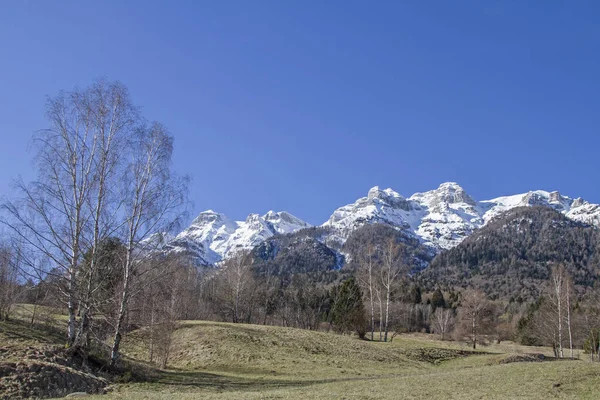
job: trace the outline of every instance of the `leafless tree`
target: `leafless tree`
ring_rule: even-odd
[[[101,80],[87,88],[61,94],[47,101],[49,128],[39,132],[33,140],[38,178],[30,184],[17,182],[18,199],[5,203],[0,221],[23,247],[20,253],[28,273],[38,280],[43,277],[54,284],[55,291],[68,309],[67,342],[74,350],[82,349],[85,354],[95,313],[101,308],[106,308],[104,292],[106,288],[105,276],[115,277],[114,271],[120,272],[122,287],[118,294],[120,300],[117,309],[111,359],[116,360],[128,303],[132,294],[132,281],[135,270],[153,250],[150,235],[167,231],[178,218],[186,195],[186,180],[172,174],[170,165],[173,142],[172,136],[158,123],[146,124],[131,101],[126,86]],[[118,238],[124,250],[120,262],[110,264],[115,270],[106,274],[107,263],[102,261],[101,246],[111,238]]]
[[[125,256],[120,266],[123,284],[120,297],[111,349],[111,366],[115,365],[119,357],[119,350],[124,330],[124,323],[132,293],[132,281],[145,260],[152,256],[156,246],[151,237],[155,233],[171,231],[179,222],[182,215],[181,210],[187,199],[187,179],[173,175],[170,167],[173,148],[173,138],[161,124],[153,123],[151,125],[139,127],[135,133],[128,138],[127,147],[130,152],[128,163],[121,181],[120,198],[123,204],[123,219],[121,235],[125,249]]]
[[[582,336],[587,340],[591,361],[593,362],[596,355],[598,356],[597,361],[600,362],[600,294],[596,289],[587,294],[582,303],[580,326]]]
[[[111,213],[106,210],[116,174],[117,157],[126,151],[118,138],[129,134],[137,119],[136,109],[131,105],[126,88],[122,84],[99,81],[88,88],[61,94],[48,100],[46,109],[50,127],[39,132],[33,140],[38,177],[31,185],[19,181],[16,185],[21,198],[3,205],[5,213],[1,221],[10,229],[12,235],[27,247],[26,254],[33,259],[45,258],[51,261],[53,274],[66,283],[58,287],[69,312],[67,334],[68,343],[72,345],[76,340],[76,316],[80,306],[83,312],[82,326],[86,326],[89,298],[93,289],[88,282],[82,281],[79,271],[84,253],[91,250],[93,260],[98,243],[110,234],[116,226],[110,222]],[[40,265],[30,261],[30,266]],[[84,327],[80,332],[87,333]]]
[[[483,292],[474,290],[467,290],[462,293],[460,305],[458,312],[459,334],[469,337],[473,349],[476,349],[476,345],[480,340],[480,336],[490,333],[493,329],[495,322],[495,318],[493,305],[488,300]]]
[[[563,345],[564,339],[564,331],[566,327],[569,341],[570,357],[574,358],[572,319],[572,305],[573,287],[571,279],[564,265],[559,264],[552,267],[551,272],[550,284],[548,290],[548,297],[552,306],[553,311],[555,315],[553,319],[556,324],[556,330],[558,338],[557,344],[559,357],[564,359],[564,349]]]
[[[375,258],[376,248],[373,244],[368,243],[364,253],[360,255],[359,264],[358,279],[365,293],[368,297],[370,313],[371,336],[371,340],[374,340],[375,324],[375,293],[376,289],[374,286],[378,283],[376,278],[378,265]]]
[[[236,323],[249,320],[252,309],[252,303],[254,298],[256,286],[250,255],[242,250],[224,262],[218,274],[217,279],[219,290],[219,300],[225,314],[228,315],[232,322]]]
[[[381,252],[382,264],[380,272],[381,281],[385,294],[384,338],[382,339],[387,343],[390,318],[390,302],[395,283],[401,276],[403,272],[407,272],[407,268],[403,259],[404,254],[403,253],[404,247],[391,239],[386,243]]]
[[[18,281],[18,272],[14,255],[9,246],[4,244],[0,246],[0,320],[8,320],[10,316],[12,306],[13,306],[17,296],[17,292],[19,288]]]
[[[383,333],[384,311],[384,289],[382,285],[378,285],[374,286],[375,296],[377,300],[379,319],[378,317],[379,337],[379,341],[383,341]]]
[[[193,303],[193,291],[197,283],[197,275],[194,267],[187,264],[186,260],[174,255],[165,256],[160,254],[142,267],[139,272],[144,273],[143,278],[144,282],[139,282],[137,286],[141,289],[132,300],[130,307],[129,318],[134,324],[146,327],[143,343],[147,348],[150,362],[155,362],[162,368],[166,367],[169,359],[173,337],[172,336],[180,319],[187,319],[189,315],[188,306]]]
[[[532,317],[529,334],[538,341],[540,344],[552,346],[555,358],[560,358],[561,356],[559,343],[560,337],[558,330],[558,325],[556,319],[556,311],[553,305],[548,298],[543,298],[539,307]]]
[[[441,340],[445,340],[447,334],[449,333],[453,326],[455,321],[454,313],[452,309],[447,309],[439,307],[431,314],[431,323],[433,332],[439,334]]]

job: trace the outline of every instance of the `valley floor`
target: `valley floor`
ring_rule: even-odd
[[[175,333],[167,370],[155,372],[147,382],[113,384],[108,394],[88,397],[102,400],[119,399],[354,399],[598,399],[600,391],[600,364],[590,362],[582,352],[579,360],[553,360],[550,349],[520,346],[508,343],[490,345],[473,352],[467,346],[454,342],[440,341],[429,335],[400,335],[390,343],[362,341],[348,336],[286,328],[196,321],[181,321]],[[21,352],[31,353],[31,349],[60,344],[61,339],[29,328],[24,323],[0,323],[0,341],[4,351],[0,356],[0,363],[23,362]],[[148,362],[144,330],[130,334],[123,347],[128,357],[141,363]]]
[[[396,337],[392,343],[369,342],[334,334],[273,327],[189,321],[182,323],[176,333],[169,370],[162,372],[160,379],[152,383],[119,385],[105,398],[146,399],[179,398],[184,399],[422,399],[499,399],[598,398],[600,390],[600,366],[587,360],[552,360],[550,349],[527,347],[509,344],[492,345],[475,352],[453,342],[441,342],[428,335],[407,335]],[[134,350],[135,336],[131,336],[129,345],[133,356],[144,358]],[[544,361],[529,355],[545,353]]]

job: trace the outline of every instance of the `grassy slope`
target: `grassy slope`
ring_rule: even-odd
[[[175,333],[172,356],[169,364],[170,370],[163,373],[160,382],[117,386],[109,398],[144,399],[174,398],[242,399],[333,399],[420,398],[426,399],[537,398],[596,398],[600,387],[600,366],[584,361],[557,361],[502,364],[507,352],[548,351],[512,345],[491,346],[481,353],[466,356],[461,348],[456,344],[434,340],[424,335],[400,336],[391,343],[368,342],[333,334],[275,327],[188,321],[182,323]],[[130,355],[143,360],[145,351],[135,345],[137,337],[133,334],[125,345]]]

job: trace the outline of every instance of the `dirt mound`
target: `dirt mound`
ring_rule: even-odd
[[[475,353],[467,351],[450,349],[434,348],[420,348],[418,349],[413,349],[405,351],[407,358],[417,361],[430,363],[437,364],[441,362],[471,355]]]
[[[105,379],[79,370],[70,359],[65,356],[64,350],[57,347],[48,346],[43,348],[30,347],[18,349],[4,347],[0,349],[0,399],[37,398],[46,398],[63,397],[74,392],[85,392],[91,394],[103,393],[109,382]],[[4,361],[9,358],[18,361]]]
[[[543,354],[537,353],[531,353],[529,354],[516,354],[508,355],[502,358],[497,362],[500,364],[505,364],[523,362],[542,362],[548,359]]]
[[[74,369],[56,364],[41,362],[25,362],[21,363],[8,363],[0,365],[0,399],[37,398],[48,398],[63,397],[74,392],[85,392],[91,394],[97,394],[104,393],[104,388],[109,384],[106,380]]]

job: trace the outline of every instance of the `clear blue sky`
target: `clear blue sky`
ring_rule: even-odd
[[[241,220],[250,212],[264,213],[270,209],[289,211],[313,224],[324,222],[335,208],[353,201],[375,185],[391,187],[405,195],[434,188],[444,181],[457,181],[478,200],[536,189],[554,190],[600,203],[600,2],[566,1],[238,1],[3,1],[0,16],[0,193],[9,194],[11,179],[19,175],[33,177],[27,145],[33,131],[44,127],[44,97],[78,85],[85,86],[99,76],[125,83],[147,118],[164,122],[176,137],[175,168],[192,176],[192,214],[211,208]]]

